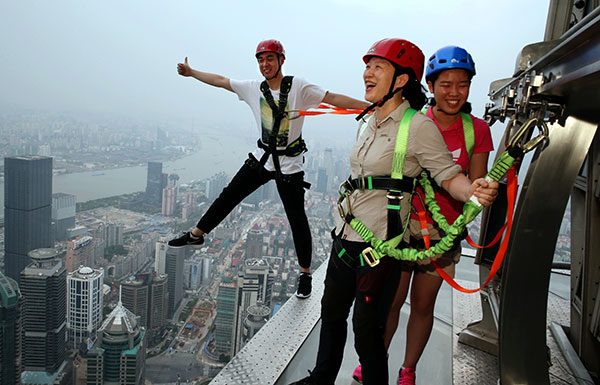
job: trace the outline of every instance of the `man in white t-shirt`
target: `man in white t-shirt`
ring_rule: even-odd
[[[312,248],[312,241],[308,222],[304,209],[304,190],[309,184],[304,181],[303,160],[303,153],[306,149],[301,136],[304,117],[284,111],[301,110],[316,107],[322,102],[346,109],[365,109],[369,104],[340,94],[329,92],[298,77],[283,76],[281,69],[285,59],[285,52],[282,45],[279,41],[271,39],[260,42],[256,51],[259,69],[265,80],[249,80],[245,81],[233,80],[216,74],[201,72],[191,68],[186,57],[185,62],[178,64],[178,73],[183,76],[192,77],[204,83],[236,93],[238,97],[249,105],[255,117],[260,136],[257,149],[251,154],[246,162],[192,230],[168,242],[170,247],[197,246],[203,245],[203,235],[215,228],[242,200],[269,180],[274,179],[290,225],[301,271],[298,279],[297,298],[307,298],[311,292],[311,272],[310,268]]]

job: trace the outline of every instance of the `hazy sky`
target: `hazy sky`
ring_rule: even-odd
[[[109,0],[63,1],[0,0],[0,105],[59,111],[92,112],[103,115],[121,115],[145,122],[156,122],[173,128],[238,127],[246,133],[256,133],[249,108],[233,94],[177,75],[175,65],[188,55],[191,67],[239,79],[260,77],[254,55],[257,42],[271,37],[281,40],[288,54],[283,73],[301,76],[334,92],[344,93],[362,99],[364,95],[362,56],[374,41],[387,37],[405,38],[419,45],[427,58],[438,48],[451,44],[460,45],[472,53],[477,67],[470,98],[476,115],[482,115],[490,81],[511,76],[518,53],[524,45],[542,40],[549,2],[542,0],[474,0],[412,1],[390,0],[218,1],[143,1]],[[309,117],[304,132],[346,128],[355,126],[352,117]]]

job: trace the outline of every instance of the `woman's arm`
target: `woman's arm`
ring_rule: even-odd
[[[479,178],[471,183],[469,179],[460,172],[450,179],[442,181],[442,187],[455,199],[466,203],[472,195],[476,196],[481,204],[485,206],[490,206],[495,200],[498,194],[499,182],[486,182],[484,178]]]

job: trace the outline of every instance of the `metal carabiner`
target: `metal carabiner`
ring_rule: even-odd
[[[348,198],[353,193],[354,189],[349,180],[345,180],[345,181],[341,183],[338,189],[339,197],[337,203],[338,210],[341,217],[345,223],[347,214],[352,215],[351,206]],[[343,207],[343,202],[346,198],[347,212]]]
[[[340,216],[345,223],[346,221],[346,214],[352,215],[351,207],[350,204],[349,200],[346,201],[347,207],[347,214],[346,212],[343,207],[343,202],[348,196],[344,195],[340,195],[337,202],[337,206]]]
[[[542,120],[536,117],[533,117],[525,122],[513,136],[509,141],[506,148],[520,148],[523,153],[526,153],[534,149],[537,145],[543,141],[547,140],[549,135],[549,130],[547,124]],[[531,125],[535,123],[539,130],[540,134],[527,142],[521,146],[518,145],[518,142],[523,139],[523,138],[529,130]]]

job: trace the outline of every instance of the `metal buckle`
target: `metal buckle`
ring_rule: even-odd
[[[361,192],[365,190],[365,187],[366,185],[364,176],[361,174],[355,179],[357,180],[358,188]]]
[[[378,253],[372,247],[368,247],[362,251],[362,254],[363,258],[370,267],[374,267],[378,265],[379,263]]]
[[[401,200],[404,198],[402,192],[403,191],[388,190],[386,196],[387,199],[390,200],[396,199]]]
[[[354,190],[354,189],[350,181],[351,180],[345,179],[340,185],[338,189],[338,192],[340,195],[345,197],[350,195]]]

